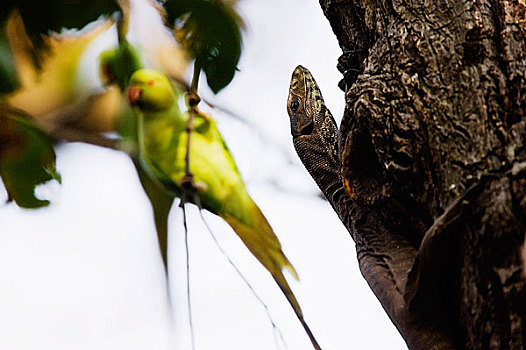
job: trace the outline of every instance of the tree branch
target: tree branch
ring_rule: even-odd
[[[120,150],[118,146],[118,140],[109,138],[101,134],[97,133],[90,132],[83,129],[71,127],[63,127],[53,130],[50,134],[51,138],[57,141],[79,142],[83,142],[89,144],[107,148],[115,150]]]
[[[523,348],[526,335],[526,311],[523,305],[515,302],[525,295],[525,277],[521,274],[520,247],[524,242],[525,179],[510,179],[510,169],[518,169],[525,158],[526,74],[526,37],[525,6],[520,2],[489,0],[470,2],[453,0],[437,3],[420,1],[404,2],[400,1],[358,2],[351,0],[320,0],[320,4],[331,24],[343,51],[338,68],[343,72],[347,104],[341,127],[340,151],[341,169],[346,195],[333,198],[326,194],[356,242],[361,272],[411,349],[504,347]],[[421,266],[420,277],[435,285],[418,296],[420,307],[410,311],[404,299],[407,276],[415,261]],[[468,190],[474,179],[479,179],[488,173],[495,173],[498,179],[479,188],[475,195]],[[428,238],[420,249],[423,234]],[[446,211],[452,202],[454,211]],[[466,204],[464,195],[471,196]]]

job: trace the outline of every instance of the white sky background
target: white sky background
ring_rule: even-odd
[[[148,201],[141,188],[131,162],[121,153],[83,144],[67,144],[57,148],[58,168],[64,181],[61,186],[48,186],[43,190],[54,199],[49,209],[23,210],[12,204],[0,206],[0,349],[190,349],[186,299],[182,213],[175,207],[170,216],[170,257],[172,298],[175,311],[172,323],[167,310],[166,286]],[[344,94],[336,87],[341,76],[335,68],[340,49],[317,0],[241,0],[239,10],[247,25],[243,55],[234,82],[217,96],[203,88],[202,95],[244,117],[257,127],[251,128],[217,111],[212,112],[237,161],[251,194],[266,215],[280,239],[285,252],[299,273],[301,281],[291,283],[313,332],[325,350],[351,349],[405,349],[405,344],[359,273],[353,241],[327,202],[317,197],[317,189],[294,153],[285,106],[291,74],[296,65],[301,64],[310,69],[321,87],[327,104],[338,122],[343,114]],[[192,307],[197,350],[220,349],[277,349],[272,328],[263,309],[213,243],[194,208],[189,208]],[[221,243],[266,303],[290,350],[311,349],[310,344],[292,310],[270,276],[248,252],[226,224],[211,215],[205,215]],[[7,199],[2,189],[0,201]]]

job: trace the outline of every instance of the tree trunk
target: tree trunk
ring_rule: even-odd
[[[525,0],[421,1],[320,0],[321,6],[337,37],[343,52],[338,65],[344,77],[340,85],[346,92],[346,107],[341,126],[340,152],[341,172],[345,189],[353,205],[341,207],[339,214],[354,238],[362,274],[411,349],[521,349],[526,347],[526,284],[524,268],[526,215],[526,119],[526,4]]]

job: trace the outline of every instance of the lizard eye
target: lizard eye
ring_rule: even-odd
[[[299,106],[300,105],[298,100],[296,99],[295,99],[291,102],[290,107],[291,111],[296,112],[298,110]]]

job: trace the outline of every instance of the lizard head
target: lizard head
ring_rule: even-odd
[[[309,70],[301,66],[297,66],[292,75],[287,104],[287,109],[291,123],[291,131],[293,138],[313,134],[315,120],[317,115],[323,115],[324,102],[320,91],[314,79]]]

